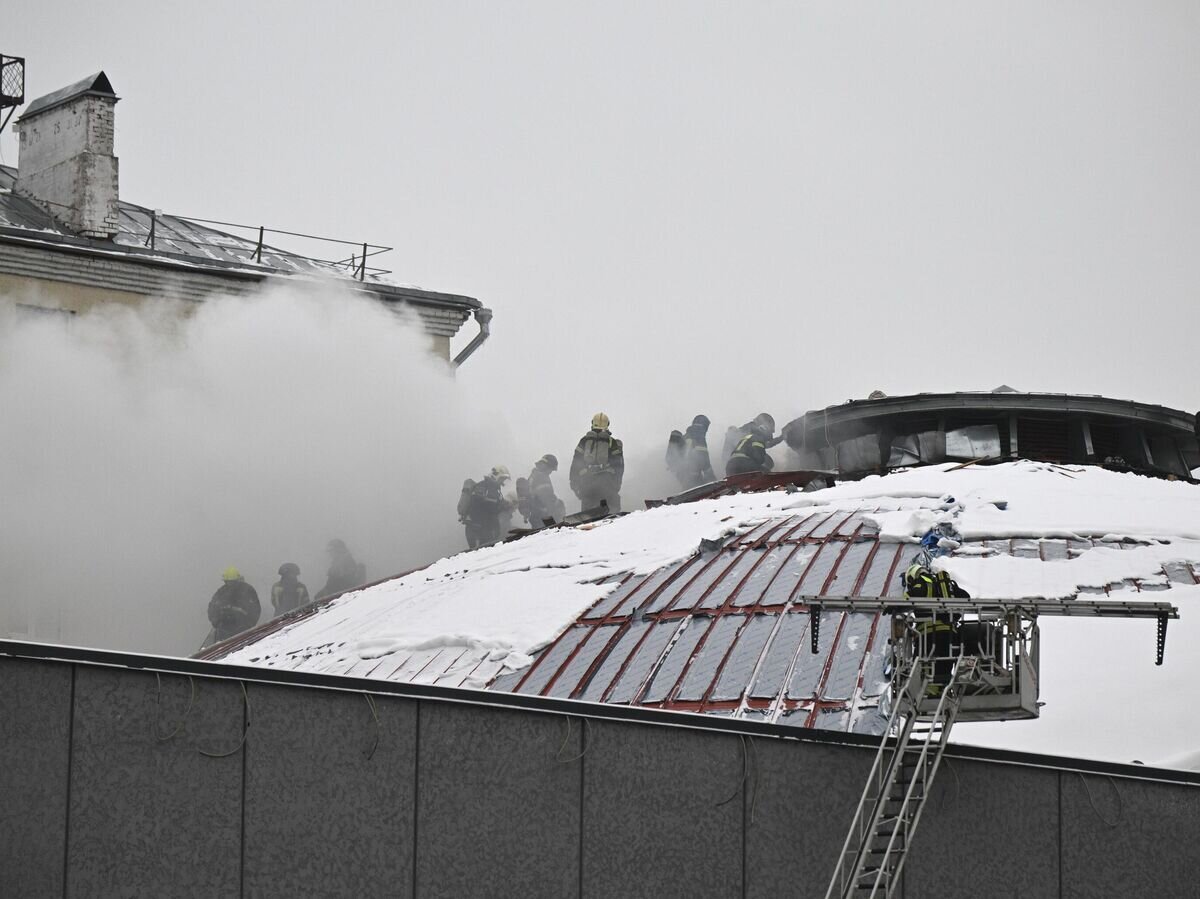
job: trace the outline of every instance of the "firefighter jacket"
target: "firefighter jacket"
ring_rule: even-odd
[[[527,519],[533,527],[541,527],[547,518],[558,522],[565,516],[565,505],[556,495],[551,479],[551,473],[548,467],[539,462],[534,467],[530,474],[527,482],[528,500],[528,508]]]
[[[472,485],[467,502],[466,518],[471,521],[481,522],[497,520],[506,503],[502,493],[502,483],[497,479],[488,475]]]
[[[620,440],[612,436],[608,429],[592,429],[581,438],[575,450],[569,476],[571,489],[578,495],[590,484],[606,480],[614,490],[619,490],[623,478],[624,468],[623,446]]]
[[[271,602],[276,615],[280,615],[306,605],[311,601],[308,590],[305,584],[297,580],[287,581],[281,579],[273,585],[271,592]]]
[[[693,424],[684,432],[682,469],[685,476],[692,485],[708,483],[715,480],[707,444],[707,426]]]
[[[218,640],[227,638],[243,631],[257,624],[261,614],[261,608],[258,596],[254,588],[243,580],[228,580],[213,594],[208,607],[208,616]]]
[[[739,474],[756,471],[770,471],[773,466],[773,461],[766,450],[774,443],[770,434],[755,425],[750,427],[748,433],[739,440],[727,464],[727,475]]]
[[[343,592],[364,583],[366,579],[366,566],[356,561],[347,550],[334,558],[327,573],[327,582],[316,598],[320,599]]]
[[[685,481],[684,468],[684,461],[686,453],[685,446],[685,441],[683,433],[677,430],[672,430],[669,436],[665,459],[668,470],[677,476],[681,481]]]
[[[970,598],[970,594],[959,586],[946,571],[935,571],[919,562],[913,562],[903,575],[905,598]],[[918,616],[918,628],[927,631],[952,630],[954,617],[944,612],[931,616]]]

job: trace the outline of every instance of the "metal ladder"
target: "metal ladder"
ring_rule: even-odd
[[[848,899],[852,897],[891,897],[900,881],[902,868],[956,717],[964,686],[974,672],[974,659],[958,657],[950,682],[943,688],[933,713],[919,714],[919,706],[930,683],[929,663],[918,660],[897,672],[894,683],[902,686],[893,693],[895,703],[882,741],[826,895],[826,899]],[[929,726],[917,731],[918,723]],[[895,742],[888,738],[895,731]]]

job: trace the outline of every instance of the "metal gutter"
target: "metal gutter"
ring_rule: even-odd
[[[247,682],[333,690],[551,714],[745,736],[752,736],[865,749],[877,749],[879,741],[871,736],[757,722],[699,714],[504,693],[292,671],[56,645],[0,640],[0,657],[57,662]],[[951,744],[945,754],[952,758],[1200,787],[1200,772],[1179,770]]]
[[[479,327],[479,331],[466,347],[456,355],[453,361],[453,366],[458,369],[490,336],[490,325],[493,315],[493,310],[478,305],[474,312],[474,317]]]
[[[38,232],[0,225],[0,242],[39,249],[49,252],[62,252],[108,260],[119,260],[178,272],[182,270],[195,273],[212,274],[258,282],[273,274],[292,274],[263,266],[260,271],[241,264],[146,249],[108,241],[101,242],[52,232]]]
[[[293,272],[266,266],[261,266],[138,247],[122,243],[91,240],[53,232],[32,231],[28,229],[0,225],[0,243],[45,253],[62,254],[88,259],[127,263],[179,276],[195,275],[240,281],[248,284],[259,283],[271,278],[310,280],[329,277],[340,285],[356,292],[365,292],[389,302],[402,302],[420,306],[452,309],[465,319],[473,311],[477,312],[483,308],[479,300],[469,297],[383,283],[320,275],[316,273]],[[40,276],[51,280],[65,280],[48,273]],[[71,283],[84,283],[75,279]],[[133,292],[146,292],[135,288]]]

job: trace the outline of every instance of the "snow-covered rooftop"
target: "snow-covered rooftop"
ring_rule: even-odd
[[[937,525],[950,522],[959,539],[938,562],[975,596],[992,598],[1049,597],[1170,590],[1186,619],[1188,602],[1200,603],[1200,489],[1194,485],[1082,467],[1023,461],[985,467],[940,465],[872,477],[812,492],[749,493],[651,509],[583,526],[543,531],[519,540],[443,559],[425,569],[337,598],[321,609],[270,624],[232,645],[224,661],[370,678],[509,690],[568,698],[647,705],[827,728],[872,731],[878,729],[884,637],[876,615],[827,613],[819,656],[810,655],[804,595],[896,595],[899,573],[915,553],[917,541]],[[1137,663],[1150,657],[1149,640]]]

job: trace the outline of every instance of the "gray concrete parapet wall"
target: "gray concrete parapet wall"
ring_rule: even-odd
[[[233,666],[105,654],[102,660],[35,658],[0,642],[0,895],[18,897],[632,897],[822,897],[873,757],[866,742],[807,739],[802,732],[687,725],[691,715],[621,716],[621,711],[586,704],[498,698],[462,691],[400,693],[359,680],[267,677]],[[906,867],[905,897],[1192,897],[1200,874],[1200,790],[1194,777],[1036,756],[1004,761],[951,752],[944,762]]]

